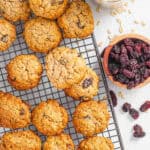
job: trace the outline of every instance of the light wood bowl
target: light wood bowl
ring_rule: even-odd
[[[116,85],[123,88],[127,88],[127,85],[122,83],[118,81],[115,81],[113,78],[113,77],[110,72],[109,69],[108,65],[109,55],[114,45],[116,45],[116,44],[124,39],[128,38],[132,38],[141,40],[149,44],[150,44],[150,39],[147,38],[143,36],[136,34],[124,34],[126,35],[122,35],[117,37],[113,39],[111,43],[110,43],[108,47],[105,48],[103,60],[103,67],[106,74],[111,81]],[[144,86],[150,82],[150,77],[149,77],[145,80],[143,81],[145,82],[140,83],[136,86],[133,88],[139,88]]]

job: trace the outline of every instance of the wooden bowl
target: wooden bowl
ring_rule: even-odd
[[[126,35],[119,36],[115,38],[114,39],[109,45],[109,46],[105,48],[103,60],[103,67],[106,74],[111,81],[116,85],[123,88],[127,88],[127,85],[122,83],[118,81],[115,81],[113,78],[113,77],[110,72],[109,69],[108,65],[109,55],[114,45],[116,45],[116,44],[124,39],[128,38],[132,38],[141,40],[149,44],[150,44],[150,39],[147,38],[143,36],[136,34],[124,34]],[[133,88],[138,88],[142,87],[150,82],[150,77],[149,77],[145,80],[143,81],[145,82],[140,83],[136,86]]]

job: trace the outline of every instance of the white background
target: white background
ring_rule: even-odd
[[[126,150],[150,150],[150,109],[148,112],[144,113],[140,113],[140,117],[136,120],[132,120],[129,115],[128,113],[124,113],[121,111],[121,107],[123,103],[127,102],[131,103],[134,108],[139,109],[140,105],[145,101],[150,99],[150,84],[142,88],[134,90],[126,90],[119,88],[114,85],[109,81],[108,80],[109,88],[114,90],[116,92],[118,99],[118,105],[115,109],[116,114],[123,141],[124,146]],[[95,32],[97,43],[103,42],[102,46],[98,48],[100,52],[104,49],[103,48],[107,46],[109,42],[107,30],[109,29],[111,31],[112,35],[119,35],[119,26],[117,22],[116,23],[116,18],[118,18],[122,20],[123,30],[125,31],[121,34],[128,33],[129,33],[134,29],[136,33],[141,34],[150,38],[150,0],[134,0],[134,3],[130,0],[123,0],[128,2],[128,9],[130,9],[132,13],[130,14],[127,12],[120,14],[116,16],[111,16],[110,13],[111,9],[102,8],[99,13],[96,10],[96,5],[95,5],[89,0],[91,6],[94,13],[95,23]],[[140,124],[146,132],[146,136],[144,138],[138,139],[133,138],[132,133],[132,128],[135,123],[136,125],[136,123]],[[143,21],[147,24],[143,27],[140,22],[139,24],[134,23],[135,20],[139,22]],[[123,94],[124,98],[121,98],[118,93],[120,90]],[[100,21],[99,25],[96,24]]]

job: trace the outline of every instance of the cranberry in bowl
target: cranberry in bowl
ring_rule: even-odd
[[[144,86],[145,85],[150,82],[150,40],[147,38],[143,36],[136,34],[125,34],[127,35],[123,35],[116,38],[111,42],[107,48],[105,48],[103,60],[103,65],[105,73],[106,73],[111,81],[118,86],[121,87],[129,89],[140,87]]]

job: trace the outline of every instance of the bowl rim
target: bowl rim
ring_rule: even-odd
[[[149,44],[150,44],[150,38],[149,40],[146,36],[145,38],[143,35],[128,33],[130,34],[126,34],[115,37],[110,43],[108,47],[106,47],[104,51],[103,62],[103,67],[106,74],[111,81],[116,85],[120,87],[125,88],[127,89],[127,85],[122,83],[118,81],[115,81],[109,70],[108,63],[109,55],[114,45],[123,40],[124,39],[128,38],[132,38],[139,39]],[[147,79],[137,85],[133,88],[131,89],[139,88],[144,86],[150,82],[150,77],[147,78]]]

